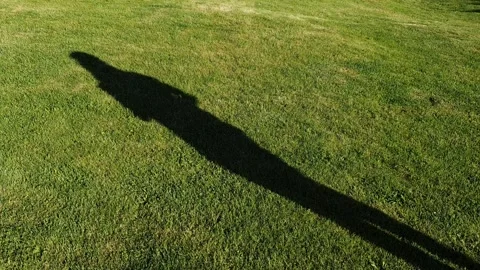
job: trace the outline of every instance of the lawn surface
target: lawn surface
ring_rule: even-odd
[[[257,1],[112,0],[108,1],[1,0],[0,9],[0,269],[65,268],[120,269],[361,269],[480,268],[480,1],[393,0]]]

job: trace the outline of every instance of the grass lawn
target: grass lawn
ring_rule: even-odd
[[[480,0],[305,0],[301,1],[269,0],[104,0],[1,0],[0,5],[0,269],[198,269],[480,269]]]

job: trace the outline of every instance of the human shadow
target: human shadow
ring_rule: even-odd
[[[146,121],[154,120],[172,131],[209,160],[232,172],[241,176],[252,182],[280,195],[315,213],[319,216],[329,219],[350,232],[402,259],[416,267],[427,269],[451,269],[442,259],[461,267],[478,268],[479,264],[472,259],[441,244],[430,237],[399,222],[380,211],[310,179],[247,137],[241,130],[222,121],[196,106],[196,98],[151,77],[118,69],[92,55],[81,52],[72,52],[70,56],[95,77],[101,89],[113,97],[121,104],[133,112],[136,117]]]

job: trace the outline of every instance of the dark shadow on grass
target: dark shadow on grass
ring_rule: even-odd
[[[70,56],[95,77],[101,89],[113,97],[121,104],[133,112],[138,118],[147,121],[153,120],[165,126],[211,161],[234,173],[244,177],[250,181],[282,196],[312,211],[321,217],[328,218],[345,229],[417,267],[427,269],[446,269],[451,268],[440,260],[445,260],[462,267],[475,268],[480,266],[474,260],[439,243],[430,237],[405,225],[386,215],[380,211],[309,179],[277,157],[248,138],[240,129],[223,122],[211,114],[197,107],[195,98],[173,87],[147,76],[118,69],[89,54],[81,52],[73,52]]]
[[[476,6],[480,6],[480,0],[473,0],[468,3],[471,5]],[[473,13],[480,13],[480,9],[479,8],[475,8],[473,9],[467,10],[464,12]]]

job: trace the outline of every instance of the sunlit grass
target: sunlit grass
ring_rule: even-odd
[[[116,68],[149,76],[198,98],[198,106],[226,123],[243,131],[249,138],[313,180],[379,210],[465,255],[480,261],[480,18],[477,3],[462,1],[336,1],[178,1],[81,1],[3,0],[0,9],[0,268],[164,268],[339,269],[412,268],[408,263],[330,221],[211,162],[162,124],[142,121],[99,88],[97,80],[68,56],[74,51],[82,51],[98,57]]]

